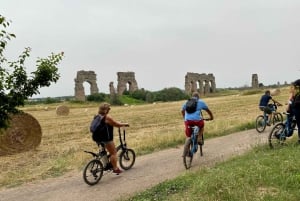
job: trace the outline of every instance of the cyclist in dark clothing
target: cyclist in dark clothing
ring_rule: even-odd
[[[272,122],[274,109],[269,105],[269,101],[272,100],[273,102],[278,104],[278,106],[279,106],[283,105],[278,102],[279,101],[274,100],[270,94],[270,92],[268,89],[263,96],[262,94],[259,104],[259,108],[262,112],[263,111],[270,115],[269,116],[267,124],[268,126],[272,125],[270,123]]]
[[[300,143],[300,79],[299,79],[295,81],[291,84],[291,86],[290,91],[291,95],[289,98],[288,102],[288,106],[287,111],[288,112],[292,115],[289,116],[295,116],[296,120],[296,122],[298,130],[298,143]]]

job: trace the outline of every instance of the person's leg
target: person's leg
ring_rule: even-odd
[[[270,125],[272,124],[273,120],[273,116],[274,116],[272,111],[269,115],[269,120],[268,121]]]
[[[204,138],[202,138],[204,131],[204,125],[203,127],[199,129],[199,132],[197,141],[199,145],[202,145],[203,144],[203,140],[202,139]]]
[[[115,147],[115,145],[113,141],[110,142],[106,144],[106,148],[110,154],[110,160],[113,167],[114,172],[115,171],[119,170],[119,169],[117,165],[117,151]]]
[[[265,115],[268,115],[267,124],[269,126],[270,126],[273,118],[273,115],[271,114],[273,114],[271,110],[267,105],[264,109]]]
[[[199,128],[198,136],[197,140],[198,144],[202,144],[201,145],[203,144],[203,140],[202,139],[204,138],[202,138],[204,131],[204,120],[200,120],[202,121],[198,121],[196,124]]]
[[[184,122],[185,124],[185,134],[187,138],[190,137],[191,137],[192,132],[191,129],[192,131],[191,127],[193,126],[193,122],[191,121],[186,121]]]
[[[297,124],[298,136],[298,143],[300,143],[300,112],[296,111],[298,112],[295,112],[296,124]]]

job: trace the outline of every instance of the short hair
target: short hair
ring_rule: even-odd
[[[270,90],[266,90],[265,93],[266,94],[270,94]]]
[[[192,95],[192,97],[200,98],[199,93],[197,92],[193,92]]]
[[[108,103],[102,103],[99,107],[98,115],[99,114],[104,115],[108,112],[106,111],[110,109],[110,104]]]

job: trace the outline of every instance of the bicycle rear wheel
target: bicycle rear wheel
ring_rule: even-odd
[[[187,138],[184,145],[183,158],[183,163],[186,169],[189,169],[191,166],[193,158],[193,155],[191,149],[192,145],[191,143],[191,139],[189,138]]]
[[[284,133],[285,129],[285,124],[283,123],[277,123],[272,129],[269,135],[268,139],[270,148],[275,148],[282,145],[284,142],[286,138]]]
[[[83,178],[86,184],[87,183],[89,185],[94,185],[98,183],[102,177],[103,175],[103,164],[97,159],[92,159],[85,167],[83,173]]]
[[[277,124],[275,123],[283,122],[283,115],[281,113],[275,112],[274,114],[273,121],[273,125]]]
[[[119,157],[119,159],[120,167],[125,170],[128,170],[129,169],[134,165],[135,161],[135,152],[131,149],[127,149],[123,151],[122,151]]]
[[[266,121],[265,123],[264,117],[263,115],[259,115],[256,119],[256,128],[257,132],[261,133],[265,130],[266,126]]]

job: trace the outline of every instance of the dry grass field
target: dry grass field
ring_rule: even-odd
[[[89,158],[91,157],[83,152],[83,150],[97,151],[97,147],[91,138],[89,131],[89,124],[98,109],[98,104],[73,104],[65,103],[70,109],[69,116],[60,116],[56,115],[55,109],[58,105],[50,105],[28,106],[21,109],[34,116],[40,123],[42,130],[42,140],[40,146],[35,150],[8,156],[2,156],[0,166],[0,188],[15,186],[25,182],[52,177],[58,176],[70,171],[80,171]],[[138,155],[144,154],[180,144],[184,143],[184,128],[180,110],[184,101],[161,103],[141,105],[123,106],[112,106],[110,115],[120,121],[127,122],[131,125],[127,130],[127,143],[129,147],[135,150]],[[243,129],[249,128],[253,128],[256,116],[261,113],[257,107],[259,99],[263,92],[259,94],[247,95],[242,94],[218,97],[204,98],[207,103],[213,112],[215,117],[214,121],[206,122],[206,127],[205,134],[206,138],[214,137],[223,135]],[[280,94],[273,97],[282,103],[286,102],[288,95],[288,88],[282,88]],[[279,108],[279,111],[285,111],[285,106]],[[118,138],[115,134],[115,140],[118,144]]]

